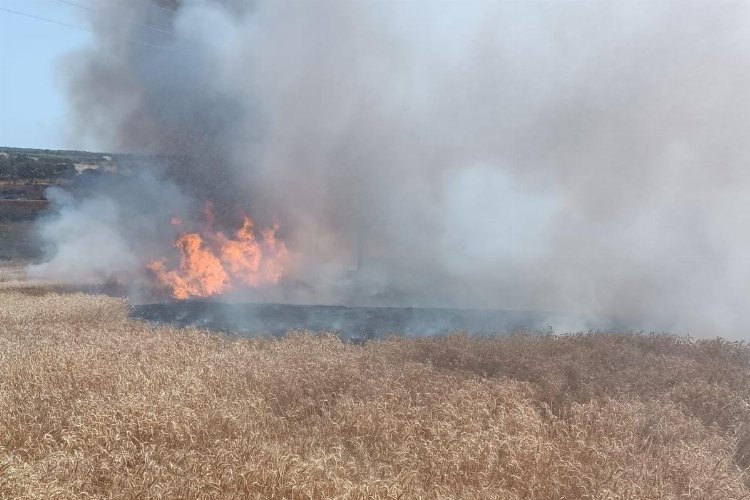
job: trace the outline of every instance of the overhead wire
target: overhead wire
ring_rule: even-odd
[[[56,2],[92,12],[94,12],[96,9],[88,6],[82,5],[78,3],[67,0],[51,0]],[[143,26],[157,32],[169,35],[174,35],[174,32],[146,23],[138,23]]]
[[[85,31],[93,33],[94,31],[91,29],[80,26],[67,23],[32,14],[2,7],[0,7],[0,11],[3,11],[18,15],[27,17],[51,23],[55,24]]]
[[[92,33],[97,33],[92,29],[72,24],[25,12],[9,9],[4,7],[0,7],[0,11],[1,11],[54,24],[87,32]],[[153,44],[139,40],[124,38],[121,40],[134,44],[168,51],[172,51],[172,49],[163,45]]]
[[[146,0],[133,0],[143,4],[148,5],[157,9],[158,9],[172,13],[176,13],[177,11],[176,10],[161,6],[150,1]]]
[[[67,0],[53,0],[60,3],[76,7],[81,9],[88,10],[93,10],[92,8],[78,3]]]

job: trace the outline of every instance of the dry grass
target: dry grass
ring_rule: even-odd
[[[588,498],[750,498],[750,348],[720,340],[693,342],[678,338],[596,334],[559,337],[516,336],[503,339],[471,339],[460,335],[438,339],[385,341],[349,346],[330,336],[291,335],[282,340],[235,340],[191,330],[154,328],[127,318],[125,302],[103,296],[28,292],[0,286],[0,496],[7,498],[495,498],[583,499]]]

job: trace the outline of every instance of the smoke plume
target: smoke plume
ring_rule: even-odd
[[[87,199],[54,198],[58,212],[41,227],[52,252],[36,272],[68,280],[107,275],[142,276],[144,263],[170,244],[170,217],[199,213],[203,201],[212,200],[221,219],[244,209],[264,225],[276,220],[293,258],[284,283],[270,293],[278,300],[548,310],[627,318],[634,328],[662,328],[697,334],[742,337],[750,284],[750,190],[750,98],[750,13],[746,2],[655,2],[293,1],[186,0],[154,2],[97,2],[91,18],[96,43],[67,59],[74,135],[107,150],[145,153],[173,159],[156,173],[137,175],[116,189],[102,189]],[[81,256],[102,247],[94,259]]]

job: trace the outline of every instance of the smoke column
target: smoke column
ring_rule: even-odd
[[[277,219],[294,259],[281,297],[289,300],[554,310],[628,318],[634,328],[662,328],[702,335],[743,336],[750,288],[750,146],[750,11],[747,2],[671,2],[275,1],[162,1],[163,10],[143,2],[97,2],[91,18],[97,43],[65,60],[75,136],[103,149],[181,158],[177,165],[132,178],[132,189],[101,189],[93,200],[56,199],[58,212],[41,226],[50,250],[48,261],[31,269],[37,274],[75,281],[82,276],[141,276],[143,263],[170,241],[169,219],[179,210],[195,214],[206,199],[228,213],[240,206],[263,223]],[[105,251],[90,259],[75,258],[106,231]],[[157,26],[174,34],[161,33],[145,26]]]

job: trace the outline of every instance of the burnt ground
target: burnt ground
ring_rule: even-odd
[[[0,199],[0,262],[33,260],[39,257],[41,248],[34,227],[34,220],[46,210],[48,204],[47,200],[29,199]]]
[[[32,230],[32,224],[27,222],[4,221],[0,220],[0,262],[23,261],[32,258],[38,252],[37,247],[34,242],[34,234]]]
[[[502,334],[520,330],[552,333],[559,325],[569,329],[572,325],[585,326],[580,318],[558,314],[533,311],[482,310],[435,308],[389,307],[355,307],[328,305],[267,304],[255,303],[224,303],[212,301],[194,301],[139,305],[131,307],[131,315],[158,324],[166,323],[183,327],[192,326],[236,334],[247,337],[262,335],[280,336],[289,331],[322,331],[338,333],[342,338],[353,341],[383,338],[390,334],[409,336],[429,336],[459,331],[482,335]],[[603,320],[586,322],[585,328],[611,329],[616,326],[614,321]]]
[[[44,181],[10,180],[0,180],[0,262],[17,261],[25,261],[37,258],[40,254],[40,246],[34,231],[33,221],[46,211],[49,202],[44,198],[44,191],[50,184]]]

